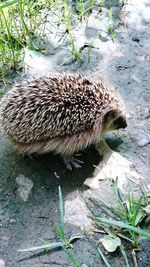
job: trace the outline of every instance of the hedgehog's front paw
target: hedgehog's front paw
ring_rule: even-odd
[[[79,156],[79,154],[76,154],[75,156],[63,156],[63,159],[66,166],[68,170],[72,171],[72,168],[77,168],[75,169],[80,168],[83,167],[80,165],[84,163],[84,162],[75,158],[76,155],[77,156]]]
[[[20,153],[22,157],[22,158],[26,158],[34,161],[36,158],[36,153],[29,153],[23,152],[21,153]]]

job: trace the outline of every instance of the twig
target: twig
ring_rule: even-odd
[[[135,250],[132,250],[132,255],[134,266],[134,267],[138,267],[138,264],[136,256]]]

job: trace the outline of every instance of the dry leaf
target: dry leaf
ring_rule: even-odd
[[[113,238],[113,237],[109,235],[105,235],[104,237],[100,239],[100,241],[103,245],[105,249],[109,252],[113,252],[117,250],[116,249],[121,245],[121,239],[117,237],[115,238]]]

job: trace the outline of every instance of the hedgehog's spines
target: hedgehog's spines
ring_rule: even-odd
[[[27,151],[31,153],[35,151],[39,153],[48,152],[48,150],[52,150],[62,154],[70,154],[81,149],[98,140],[101,133],[105,131],[104,127],[110,130],[115,129],[112,122],[114,120],[122,114],[122,109],[118,96],[103,83],[102,81],[86,77],[80,74],[49,74],[51,75],[44,76],[34,79],[13,87],[2,100],[1,103],[0,119],[4,134],[9,138],[20,151]],[[106,119],[104,123],[104,116],[111,110],[115,112],[111,122],[111,116],[109,116],[109,124],[106,125]],[[112,124],[110,128],[107,125]]]

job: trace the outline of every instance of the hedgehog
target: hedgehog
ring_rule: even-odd
[[[14,147],[23,155],[31,155],[35,153],[42,154],[50,151],[60,155],[63,159],[68,169],[81,167],[82,161],[74,157],[74,154],[84,149],[92,144],[96,144],[106,132],[123,128],[127,126],[126,118],[123,111],[121,102],[115,91],[111,89],[100,79],[92,78],[79,74],[69,74],[65,73],[61,74],[55,73],[31,79],[15,86],[2,98],[0,106],[0,125],[2,132],[11,142]]]

